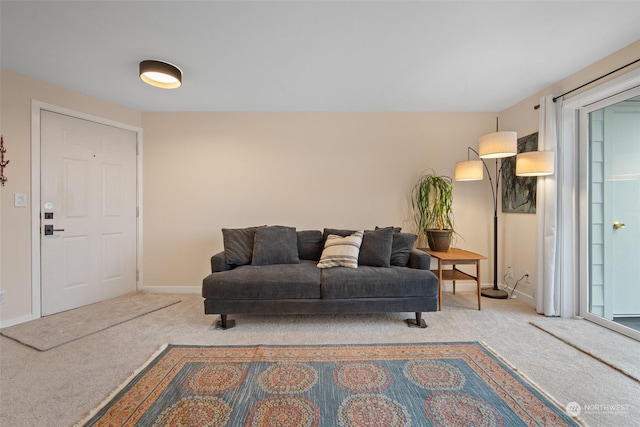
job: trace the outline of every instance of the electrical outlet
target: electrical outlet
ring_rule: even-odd
[[[531,273],[527,271],[525,271],[525,282],[528,284],[532,283],[531,282]]]
[[[0,291],[0,305],[6,304],[7,300],[6,293],[6,291]]]
[[[507,278],[508,278],[512,279],[513,277],[513,271],[511,266],[508,266],[507,269]]]

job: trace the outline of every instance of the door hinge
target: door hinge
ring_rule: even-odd
[[[139,218],[139,208],[137,205],[136,210],[136,218]]]
[[[136,142],[136,155],[139,155],[139,144],[140,143]]]
[[[139,275],[139,270],[136,270],[136,282],[139,282],[139,278],[140,274]]]

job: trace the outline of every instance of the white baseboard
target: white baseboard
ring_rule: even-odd
[[[0,328],[3,328],[12,326],[30,321],[35,319],[37,318],[30,314],[26,315],[11,319],[10,319],[0,322]]]
[[[516,288],[515,292],[513,292],[514,296],[519,300],[524,302],[529,305],[535,308],[536,304],[535,299],[530,295],[523,293]],[[512,292],[512,288],[508,287],[506,289],[509,294],[510,296]]]
[[[536,303],[534,298],[527,294],[521,292],[516,288],[514,294],[518,300],[522,301],[531,306],[535,308]],[[456,291],[470,291],[475,292],[476,288],[476,283],[469,281],[463,282],[456,282]],[[443,289],[443,292],[452,292],[452,283],[449,281],[445,281]],[[500,289],[505,289],[508,293],[511,297],[512,288],[508,287],[501,283],[499,285]],[[494,285],[491,283],[482,283],[481,286],[483,288],[491,287]]]
[[[471,291],[475,292],[477,288],[476,282],[467,281],[463,282],[457,281],[456,286],[456,292],[461,291],[465,292],[466,291]],[[445,281],[442,290],[444,292],[453,292],[453,284],[449,281]]]
[[[164,293],[187,294],[199,294],[203,291],[201,286],[144,286],[139,290],[151,293]]]

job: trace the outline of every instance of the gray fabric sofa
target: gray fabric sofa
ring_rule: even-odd
[[[413,248],[416,236],[389,228],[366,231],[360,249],[357,268],[336,267],[317,268],[328,234],[347,236],[352,230],[325,229],[324,233],[317,230],[298,231],[290,227],[269,227],[252,227],[245,229],[223,229],[225,250],[210,257],[212,273],[203,280],[202,292],[205,314],[220,314],[219,328],[228,329],[236,324],[226,315],[245,313],[278,314],[415,312],[415,319],[408,319],[409,326],[426,327],[421,312],[436,311],[438,306],[438,278],[430,270],[431,255]]]

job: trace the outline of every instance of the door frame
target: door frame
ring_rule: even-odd
[[[141,290],[143,282],[142,262],[142,204],[143,189],[142,184],[142,158],[143,132],[142,128],[81,112],[36,100],[31,100],[31,250],[32,319],[36,319],[42,317],[41,294],[41,196],[40,192],[41,182],[41,111],[43,110],[65,115],[75,118],[130,131],[136,133],[137,146],[136,151],[136,203],[137,207],[136,230],[136,267],[137,273],[136,290]]]
[[[567,298],[578,303],[574,306],[576,316],[581,317],[640,341],[640,333],[589,313],[589,296],[585,283],[590,283],[589,268],[589,239],[580,238],[589,234],[589,198],[588,177],[589,157],[586,153],[588,142],[588,135],[583,118],[580,111],[640,86],[640,68],[638,68],[563,101],[562,110],[562,145],[571,153],[565,158],[560,171],[567,179],[568,186],[567,191],[570,195],[562,201],[571,207],[572,215],[568,218],[563,218],[567,234],[564,240],[564,250],[567,254],[566,261],[571,265],[563,279],[563,290]]]
[[[580,223],[581,234],[585,236],[590,236],[591,223],[589,201],[590,141],[589,114],[600,109],[619,103],[629,98],[640,95],[640,87],[636,86],[594,102],[590,103],[579,109],[580,165],[580,180],[584,185],[585,193],[580,195],[582,204],[585,208]],[[580,294],[581,298],[580,311],[580,316],[588,320],[640,341],[640,333],[624,326],[612,320],[591,313],[589,308],[590,304],[590,285],[591,285],[589,256],[591,239],[587,238],[581,245],[582,260],[585,265],[581,268],[582,278],[580,284]],[[611,298],[611,288],[607,287],[605,291],[605,298]],[[605,226],[610,223],[605,222]]]

